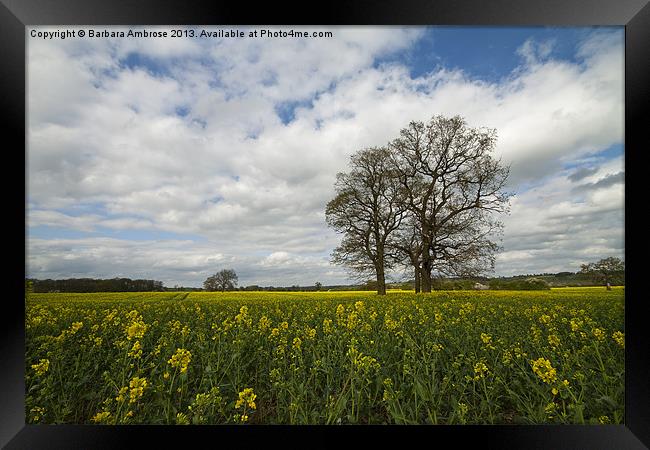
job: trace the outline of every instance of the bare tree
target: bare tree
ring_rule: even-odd
[[[503,191],[510,170],[490,155],[496,143],[496,130],[469,128],[464,119],[458,116],[450,118],[435,116],[428,122],[411,122],[389,146],[395,170],[398,174],[401,189],[400,196],[417,226],[421,248],[420,255],[422,292],[431,292],[431,279],[433,271],[445,274],[475,274],[489,270],[493,262],[493,254],[497,247],[491,239],[499,229],[499,222],[492,218],[493,213],[507,213],[509,194]]]
[[[208,291],[222,291],[231,290],[235,289],[238,281],[238,277],[233,269],[223,269],[214,275],[207,278],[204,282],[204,288]]]
[[[598,262],[581,265],[581,269],[580,273],[589,275],[597,282],[604,282],[606,286],[607,290],[611,290],[610,282],[613,275],[618,275],[624,273],[625,269],[624,261],[615,257],[610,257],[599,260]]]
[[[344,235],[342,241],[332,254],[332,262],[345,266],[355,278],[364,279],[373,274],[377,279],[377,294],[386,295],[386,270],[390,268],[390,263],[385,254],[386,250],[391,247],[390,238],[400,225],[404,212],[403,202],[399,198],[399,187],[393,168],[390,163],[390,154],[388,148],[374,147],[358,151],[350,159],[351,170],[346,173],[339,173],[335,184],[336,196],[326,206],[326,219],[329,226]]]

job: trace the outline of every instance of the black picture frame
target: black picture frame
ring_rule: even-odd
[[[575,426],[435,426],[394,427],[378,426],[352,427],[220,427],[26,425],[24,406],[24,319],[23,286],[25,250],[14,236],[20,234],[18,217],[26,212],[26,197],[18,198],[19,185],[25,186],[27,175],[6,162],[5,191],[10,213],[4,217],[5,238],[17,248],[7,259],[13,268],[7,275],[12,288],[3,301],[0,384],[0,443],[8,449],[67,448],[128,448],[136,445],[135,440],[146,440],[148,446],[193,445],[195,439],[205,440],[215,446],[225,443],[224,437],[234,438],[241,445],[252,439],[263,439],[283,445],[298,446],[294,438],[296,432],[307,440],[306,445],[329,443],[339,446],[351,432],[367,439],[404,445],[417,437],[431,447],[449,439],[457,446],[471,439],[483,448],[576,449],[640,449],[650,447],[650,371],[648,367],[650,348],[646,323],[649,309],[643,290],[640,234],[634,229],[644,205],[634,203],[635,193],[644,191],[639,179],[644,176],[640,156],[647,147],[643,133],[650,123],[648,112],[650,86],[648,48],[650,41],[650,7],[647,0],[555,0],[542,2],[457,0],[433,1],[417,0],[341,1],[318,4],[236,3],[225,4],[217,1],[127,0],[114,1],[86,0],[51,1],[45,0],[0,0],[0,54],[5,59],[0,70],[2,96],[3,134],[6,142],[5,155],[20,155],[20,147],[26,150],[26,92],[25,27],[37,25],[219,24],[389,25],[579,26],[602,25],[623,25],[625,29],[625,230],[629,245],[626,249],[626,364],[625,425]]]

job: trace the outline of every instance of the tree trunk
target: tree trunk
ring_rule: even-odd
[[[414,265],[414,276],[415,292],[416,294],[420,292],[421,288],[421,283],[420,268],[416,265]]]
[[[430,242],[425,240],[422,245],[421,255],[422,259],[422,263],[420,271],[421,287],[421,291],[424,293],[431,293],[432,287],[431,275],[433,262],[431,258],[430,246]]]
[[[432,288],[431,271],[430,267],[426,267],[430,265],[430,262],[426,261],[427,262],[423,262],[422,267],[420,271],[421,285],[421,291],[424,293],[431,293]]]
[[[386,288],[385,277],[384,268],[382,265],[381,267],[377,267],[376,271],[377,273],[377,294],[380,295],[386,295]]]

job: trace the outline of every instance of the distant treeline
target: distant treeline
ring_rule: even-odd
[[[558,287],[603,286],[602,282],[596,280],[588,274],[577,272],[560,272],[558,273],[549,273],[518,275],[509,277],[496,277],[492,278],[480,277],[470,279],[456,278],[438,278],[432,279],[432,289],[437,290],[465,290],[477,288],[477,283],[484,288],[495,290],[541,290]],[[615,272],[610,275],[610,284],[615,285],[625,285],[625,272]],[[412,280],[402,283],[391,283],[388,288],[411,290],[415,287]]]
[[[603,286],[604,282],[594,279],[593,275],[579,272],[561,272],[557,273],[547,273],[495,278],[491,279],[490,285],[495,284],[495,286],[501,283],[517,283],[526,280],[535,279],[544,281],[551,287],[569,287],[592,286]],[[625,285],[625,271],[611,272],[609,281],[611,285]]]
[[[72,278],[59,280],[45,279],[47,280],[30,279],[26,280],[26,289],[36,293],[61,292],[133,292],[164,291],[163,282],[154,280],[140,279],[134,280],[127,278],[99,279],[85,278]]]
[[[596,282],[588,275],[578,272],[561,272],[556,274],[548,273],[522,275],[495,278],[479,277],[470,279],[454,278],[433,278],[432,283],[433,290],[467,290],[476,289],[478,285],[495,290],[542,290],[555,287],[599,286],[603,283]],[[48,280],[26,279],[26,287],[28,291],[39,293],[56,292],[124,292],[168,291],[203,291],[203,288],[182,286],[164,287],[163,282],[154,280],[132,280],[128,278],[100,279],[83,278],[79,279]],[[284,292],[366,290],[371,291],[376,289],[376,281],[372,280],[366,283],[357,285],[303,286],[296,285],[285,287],[250,285],[238,287],[232,290],[241,291],[263,291]],[[414,280],[395,283],[388,283],[387,288],[392,289],[414,290]],[[625,285],[625,273],[621,272],[611,275],[611,285]]]
[[[251,285],[243,287],[239,287],[233,290],[244,291],[262,291],[285,292],[294,292],[317,291],[340,290],[350,290],[356,286],[345,285],[327,286],[299,286],[297,285],[281,287],[283,286],[268,286]]]

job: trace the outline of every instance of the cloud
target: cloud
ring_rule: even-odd
[[[619,172],[614,175],[610,174],[623,165],[620,157],[608,161],[597,167],[591,175],[580,178],[585,182],[576,188],[563,171],[541,185],[512,198],[512,214],[505,219],[504,239],[502,244],[504,251],[498,255],[497,262],[501,273],[505,275],[566,271],[579,271],[580,264],[609,256],[624,257],[624,186]],[[579,190],[580,195],[566,195]]]
[[[265,286],[276,285],[312,285],[317,281],[328,284],[342,283],[347,279],[342,269],[330,267],[323,255],[299,256],[280,251],[264,256],[226,254],[214,251],[214,245],[186,240],[149,240],[143,241],[95,237],[76,239],[48,239],[32,238],[27,256],[30,271],[41,279],[48,278],[93,277],[101,278],[122,277],[156,279],[164,282],[167,287],[176,284],[187,286],[201,286],[205,279],[223,268],[233,268],[238,275],[240,286],[255,284]],[[301,268],[297,272],[296,264]]]
[[[578,193],[590,190],[607,188],[608,187],[615,184],[624,184],[624,171],[617,172],[619,173],[609,175],[593,183],[588,183],[577,186],[571,191]]]
[[[582,179],[591,175],[592,175],[598,171],[599,170],[595,167],[582,167],[577,170],[568,176],[568,179],[574,182],[580,181]]]
[[[48,210],[28,210],[28,224],[30,227],[45,226],[61,228],[82,231],[94,231],[99,221],[103,218],[98,215],[93,215],[71,216],[56,211]]]
[[[482,81],[442,66],[413,79],[407,66],[390,61],[389,56],[408,50],[423,34],[423,28],[333,28],[333,39],[253,39],[179,40],[113,39],[48,41],[28,40],[28,178],[29,226],[45,226],[89,232],[106,228],[114,230],[154,230],[201,237],[203,241],[169,246],[96,239],[94,251],[83,241],[55,263],[61,245],[29,239],[29,271],[34,275],[65,273],[64,267],[98,274],[115,269],[90,256],[99,252],[116,264],[122,264],[112,251],[117,248],[129,256],[120,270],[144,273],[154,267],[172,281],[172,265],[178,264],[175,277],[199,285],[208,268],[174,255],[223,255],[221,262],[245,261],[250,272],[274,285],[299,281],[304,266],[311,268],[303,276],[314,278],[331,270],[331,280],[344,281],[343,272],[326,264],[330,253],[340,238],[325,226],[324,207],[333,194],[335,174],[346,169],[349,156],[360,148],[387,143],[411,120],[426,120],[434,114],[464,115],[472,126],[496,127],[499,137],[496,154],[512,167],[509,189],[519,192],[506,233],[512,243],[525,230],[564,248],[573,259],[581,250],[545,227],[562,227],[546,214],[536,223],[530,223],[541,207],[567,215],[569,210],[595,213],[606,204],[611,218],[597,215],[571,232],[620,233],[622,208],[621,186],[601,172],[603,161],[589,158],[623,139],[623,33],[593,32],[580,43],[573,61],[553,59],[553,41],[527,41],[520,46],[521,65],[499,83]],[[529,249],[506,249],[497,269],[510,270],[508,259],[527,251],[530,267],[541,266],[535,240]],[[72,214],[66,211],[85,204],[101,204],[101,211],[90,214]],[[579,160],[584,167],[567,173],[565,165]],[[131,257],[136,251],[146,251],[148,258]],[[541,191],[525,192],[529,186],[542,185]]]
[[[516,53],[522,57],[528,66],[537,64],[549,57],[555,44],[555,40],[547,40],[540,42],[530,39],[528,39],[517,49]]]

